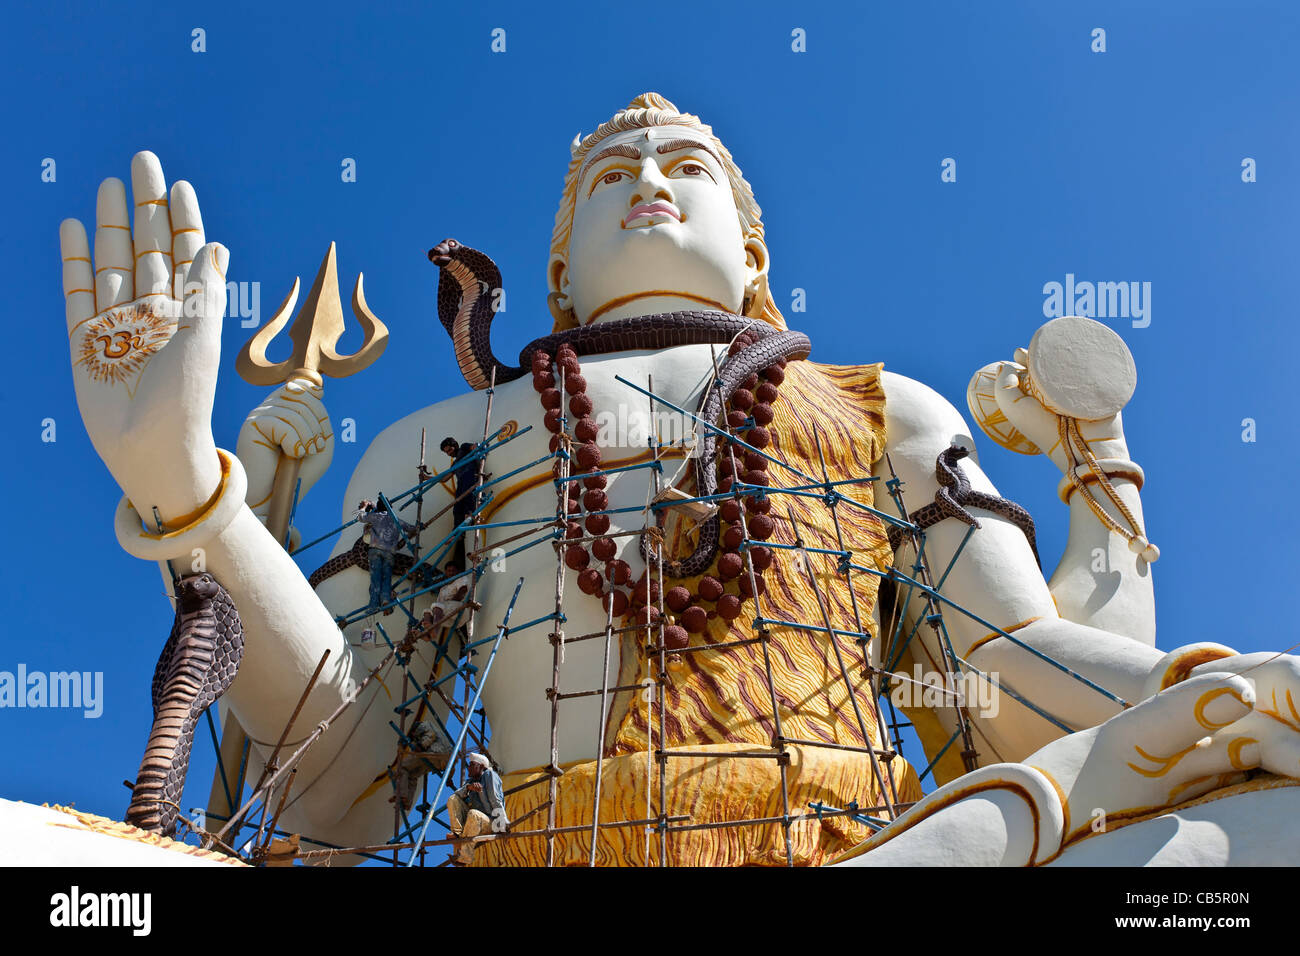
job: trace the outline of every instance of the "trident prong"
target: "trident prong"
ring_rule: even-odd
[[[340,356],[335,348],[344,331],[344,321],[338,286],[335,242],[331,243],[314,282],[288,333],[294,347],[290,357],[280,362],[270,362],[265,352],[287,323],[298,297],[301,282],[296,277],[292,289],[268,323],[256,332],[240,351],[236,364],[239,375],[252,385],[275,386],[295,378],[305,378],[317,385],[323,384],[322,375],[338,378],[347,377],[369,366],[384,352],[388,337],[387,327],[368,309],[363,290],[363,274],[358,275],[352,298],[353,310],[364,332],[363,344],[353,355]]]
[[[272,363],[266,356],[266,349],[287,323],[298,298],[300,283],[296,276],[292,288],[269,322],[255,333],[243,347],[236,360],[236,369],[243,379],[253,385],[276,386],[295,379],[304,379],[319,387],[323,385],[322,375],[338,378],[347,377],[368,367],[384,352],[388,337],[387,327],[368,309],[363,292],[363,274],[358,275],[352,298],[353,310],[364,331],[364,341],[353,355],[339,356],[335,347],[345,328],[338,286],[335,242],[331,243],[314,282],[288,334],[294,346],[290,358]],[[287,533],[302,459],[288,456],[281,451],[267,513],[266,526],[280,544],[288,548]]]

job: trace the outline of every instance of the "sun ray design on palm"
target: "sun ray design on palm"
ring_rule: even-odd
[[[147,302],[138,302],[125,307],[108,310],[84,325],[76,365],[81,365],[91,380],[112,386],[122,383],[130,383],[136,380],[154,354],[162,349],[177,330],[177,321],[159,312]]]

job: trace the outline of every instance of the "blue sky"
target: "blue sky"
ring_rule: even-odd
[[[208,235],[231,249],[230,279],[260,283],[264,319],[299,275],[308,283],[333,239],[345,288],[364,270],[369,306],[391,327],[392,347],[367,373],[326,385],[330,414],[357,420],[358,443],[338,445],[333,466],[299,511],[308,534],[334,526],[348,476],[371,438],[391,420],[463,389],[436,310],[428,247],[448,235],[484,250],[502,266],[510,305],[494,329],[499,356],[549,330],[543,273],[570,140],[651,88],[712,124],[746,174],[764,211],[776,298],[822,362],[875,362],[927,382],[963,409],[966,382],[979,366],[1009,356],[1043,321],[1043,284],[1066,279],[1151,282],[1151,325],[1110,320],[1137,358],[1140,385],[1124,417],[1131,450],[1145,471],[1147,524],[1163,555],[1155,568],[1160,647],[1213,639],[1244,650],[1283,649],[1294,640],[1278,622],[1296,573],[1295,258],[1300,249],[1300,19],[1279,3],[956,3],[613,5],[386,5],[382,14],[354,4],[110,7],[51,4],[7,12],[3,49],[7,228],[0,232],[12,364],[0,388],[3,497],[15,512],[0,568],[6,611],[0,669],[103,671],[105,715],[92,721],[73,711],[0,710],[0,797],[67,803],[121,817],[149,727],[149,679],[172,618],[155,568],[120,551],[110,521],[120,492],[89,444],[75,404],[63,321],[57,227],[66,215],[91,223],[100,179],[128,176],[133,152],[154,149],[168,177],[195,184]],[[1032,510],[1049,568],[1065,544],[1054,467],[983,443],[982,462],[1003,493]],[[213,428],[219,445],[233,449],[240,422],[264,394],[235,375],[232,358],[251,331],[228,319]],[[202,804],[211,778],[211,747],[198,740],[185,805]],[[806,289],[807,313],[788,310],[793,288]],[[957,182],[940,182],[944,158],[957,160]],[[192,28],[205,29],[207,52],[191,52]],[[1243,158],[1256,160],[1258,182],[1242,183]],[[357,182],[343,183],[339,164],[356,159]],[[791,51],[792,29],[806,30],[807,52]],[[1095,27],[1106,29],[1106,53],[1091,52]],[[495,27],[506,30],[505,53],[489,50]],[[1242,442],[1242,419],[1256,420],[1257,441]],[[44,418],[56,420],[57,441],[41,442]],[[41,181],[44,158],[56,160],[56,181]]]

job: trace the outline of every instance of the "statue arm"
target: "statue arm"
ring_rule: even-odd
[[[321,658],[328,650],[329,656],[293,727],[289,740],[300,740],[338,708],[366,675],[365,668],[291,556],[274,539],[247,504],[225,530],[204,546],[207,569],[224,585],[239,611],[245,637],[245,653],[238,677],[223,699],[256,746],[252,763],[259,766],[279,738],[301,693]],[[299,779],[314,780],[338,755],[338,748],[355,720],[354,711],[346,711],[337,728],[309,750],[300,765]],[[318,821],[332,820],[341,816],[356,793],[344,794],[333,788],[317,787],[304,795],[297,810]],[[353,735],[349,750],[378,742],[385,725],[372,718]]]
[[[1006,693],[996,694],[996,711],[977,717],[977,747],[984,760],[1018,760],[1064,733],[1060,723],[1073,730],[1096,726],[1118,712],[1122,705],[1113,698],[1135,702],[1143,697],[1143,684],[1162,654],[1125,636],[1062,618],[1022,531],[1007,519],[978,507],[969,509],[982,525],[970,538],[944,584],[942,595],[974,616],[944,605],[945,628],[958,657],[988,674],[997,673],[999,684],[1036,704],[1054,718],[1050,721]],[[939,486],[935,476],[935,460],[953,441],[975,448],[965,421],[944,398],[920,383],[885,372],[882,381],[886,395],[887,450],[900,479],[909,512],[933,500]],[[942,575],[961,543],[968,526],[948,519],[927,530],[926,552],[935,580]],[[916,657],[943,672],[943,649],[927,627],[919,629]],[[975,491],[998,494],[973,455],[960,464]],[[909,543],[902,544],[899,567],[909,569],[913,557]],[[883,486],[877,488],[877,506],[893,510]],[[925,608],[914,596],[908,613],[914,616]],[[877,476],[889,478],[884,460],[878,463]],[[988,624],[1012,634],[1012,640],[995,633]]]
[[[1064,472],[1074,467],[1062,447],[1058,417],[1017,386],[1024,367],[1005,362],[992,388],[997,405],[1009,422],[1038,445],[1063,473],[1057,492],[1069,506],[1069,534],[1066,548],[1048,584],[1059,612],[1063,618],[1127,636],[1150,646],[1155,644],[1154,594],[1150,563],[1128,547],[1128,541],[1109,530]],[[1145,529],[1140,492],[1143,471],[1131,461],[1123,427],[1121,412],[1102,422],[1079,422],[1080,433],[1130,515]],[[1119,527],[1128,527],[1127,519],[1096,483],[1086,485],[1093,499]]]
[[[296,561],[275,540],[246,503],[226,529],[202,546],[207,569],[223,583],[239,610],[245,633],[245,655],[238,677],[223,699],[255,744],[250,776],[254,777],[287,723],[300,693],[326,650],[330,655],[290,734],[290,740],[300,740],[348,699],[387,650],[359,648],[361,623],[349,625],[350,639],[333,620],[367,602],[368,574],[348,570],[331,577],[314,590]],[[386,791],[378,793],[375,813],[352,804],[371,782],[383,774],[395,747],[389,707],[366,707],[372,696],[382,702],[388,694],[381,682],[373,681],[306,755],[300,765],[301,795],[286,812],[286,819],[322,838],[344,837],[365,842],[391,824],[391,805],[385,804]],[[397,449],[418,448],[419,428],[411,416],[378,435],[354,471],[342,504],[342,521],[347,521],[365,489],[401,490],[414,484],[414,468],[402,469],[410,455],[400,455]],[[405,615],[400,611],[382,621],[394,641],[403,635]],[[450,512],[437,520],[424,540],[438,540],[451,529]],[[426,515],[445,504],[446,493],[435,489],[436,499],[425,500]],[[327,554],[311,552],[303,566],[309,569],[324,561]],[[347,551],[356,536],[343,534],[333,552]],[[415,656],[428,662],[432,656],[418,647]],[[305,784],[318,779],[322,783],[307,790]]]
[[[1035,865],[1055,860],[1075,843],[1105,829],[1108,816],[1123,819],[1195,798],[1232,781],[1229,740],[1201,741],[1207,729],[1231,727],[1251,717],[1255,694],[1249,680],[1218,673],[1194,677],[1114,716],[1103,725],[1066,736],[1044,746],[1019,764],[1005,763],[982,767],[927,795],[897,821],[836,861],[859,866],[920,865]]]
[[[995,676],[1003,692],[966,703],[980,766],[926,798],[934,819],[882,831],[903,841],[891,849],[880,834],[869,845],[883,847],[877,862],[908,859],[920,851],[942,853],[944,845],[982,831],[969,862],[1020,861],[1029,832],[1024,825],[1026,807],[1033,803],[1035,820],[1045,821],[1050,804],[1035,774],[1048,778],[1059,795],[1066,823],[1059,844],[1063,851],[1088,835],[1092,818],[1143,808],[1173,806],[1241,780],[1243,772],[1255,769],[1300,778],[1300,659],[1286,654],[1236,654],[1228,647],[1206,643],[1186,645],[1164,654],[1127,636],[1065,619],[1058,612],[1021,531],[1008,520],[983,509],[970,508],[983,527],[971,536],[940,592],[957,606],[942,607],[946,632],[963,667]],[[889,375],[885,378],[888,451],[904,486],[909,512],[938,491],[932,461],[954,440],[973,448],[961,418],[943,398],[916,382]],[[966,525],[949,519],[928,528],[925,544],[930,566],[941,575],[965,535]],[[913,656],[938,672],[946,672],[943,650],[928,627],[919,628]],[[997,493],[975,462],[960,462],[975,491]],[[987,772],[1004,781],[975,796],[970,789]],[[1050,859],[1051,834],[1040,833],[1034,860]],[[898,566],[906,573],[916,559],[904,543]],[[953,708],[941,708],[935,715],[955,726]],[[908,610],[913,620],[928,608],[914,599]],[[1018,693],[1052,719],[1019,702],[1008,690]],[[1080,678],[1123,700],[1123,705]],[[959,607],[983,620],[967,618]]]

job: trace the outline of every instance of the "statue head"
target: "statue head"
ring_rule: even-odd
[[[549,302],[557,331],[595,321],[684,308],[717,309],[759,318],[786,328],[767,288],[768,255],[758,203],[730,154],[708,126],[655,93],[645,93],[588,136],[576,136],[552,240],[548,271]]]

